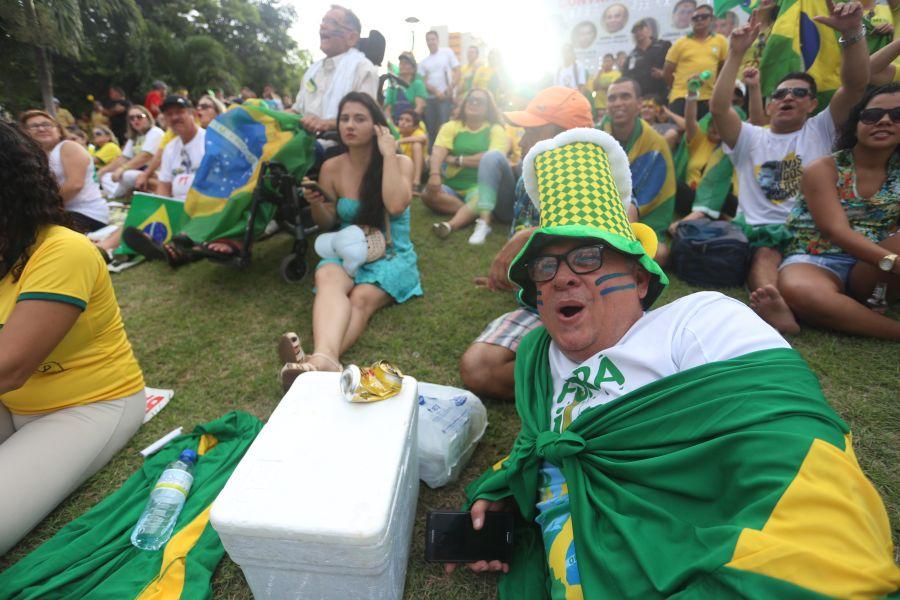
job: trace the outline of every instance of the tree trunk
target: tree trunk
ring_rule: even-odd
[[[55,117],[56,112],[53,100],[52,72],[49,57],[45,48],[38,43],[34,45],[35,53],[35,61],[42,99],[44,107],[47,112]],[[35,31],[39,31],[39,24],[33,0],[25,0],[25,7],[28,14],[28,19],[33,25]]]
[[[53,101],[53,93],[52,74],[48,55],[45,49],[40,46],[35,46],[35,57],[42,100],[45,110],[55,118],[56,114],[56,110]]]

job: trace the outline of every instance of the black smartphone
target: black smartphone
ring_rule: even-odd
[[[473,529],[470,512],[435,511],[427,513],[426,526],[426,560],[433,562],[450,562],[467,563],[482,560],[498,560],[505,562],[511,561],[514,536],[514,518],[512,512],[487,512],[482,529],[477,531]]]
[[[324,190],[319,184],[313,181],[305,181],[300,184],[301,187],[310,189],[319,193],[323,196],[326,202],[333,202],[333,200]]]

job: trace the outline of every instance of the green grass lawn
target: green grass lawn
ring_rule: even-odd
[[[252,267],[241,272],[202,261],[174,272],[161,263],[145,264],[113,277],[128,332],[149,386],[175,388],[175,398],[162,412],[140,430],[124,450],[66,500],[0,562],[0,570],[17,561],[123,483],[142,463],[138,450],[180,425],[187,430],[232,410],[245,410],[265,420],[281,399],[275,344],[282,331],[298,331],[308,349],[311,336],[312,276],[295,285],[284,284],[277,272],[279,261],[291,248],[288,236],[278,236],[257,246]],[[486,274],[492,257],[505,241],[504,232],[494,232],[484,247],[468,246],[466,232],[440,242],[428,232],[434,217],[418,204],[413,209],[413,236],[426,296],[377,313],[360,342],[343,357],[344,362],[365,363],[385,358],[419,380],[459,386],[458,358],[491,319],[515,306],[512,295],[492,293],[472,286],[473,276]],[[818,374],[828,400],[852,428],[858,461],[886,500],[896,541],[900,516],[897,465],[900,461],[898,385],[900,370],[896,344],[847,337],[809,329],[790,340]],[[457,508],[462,502],[464,486],[508,451],[519,426],[513,405],[486,400],[490,427],[458,483],[433,491],[422,483],[407,576],[407,598],[494,598],[496,577],[459,573],[447,578],[437,566],[424,562],[424,516],[428,510]],[[214,575],[213,590],[215,598],[247,598],[251,596],[240,569],[226,557]],[[657,306],[696,290],[674,279]],[[744,290],[728,290],[734,296],[746,301]],[[310,251],[310,265],[317,260]]]

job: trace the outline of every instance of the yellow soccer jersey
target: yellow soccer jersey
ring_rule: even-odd
[[[82,313],[62,340],[21,388],[1,395],[0,400],[10,411],[21,414],[38,414],[67,407],[126,397],[140,391],[144,386],[143,376],[126,335],[110,277],[100,253],[85,236],[60,226],[50,226],[40,231],[35,243],[28,251],[29,258],[18,280],[14,281],[10,272],[0,280],[0,326],[6,323],[18,302],[36,300],[68,303],[81,309]]]

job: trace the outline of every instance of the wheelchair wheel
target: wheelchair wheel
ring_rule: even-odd
[[[297,283],[301,281],[307,273],[308,267],[303,257],[300,257],[296,254],[289,254],[281,261],[280,268],[280,273],[285,282],[290,283]]]

